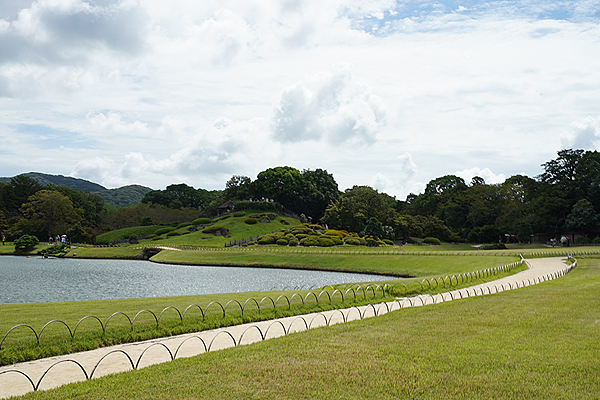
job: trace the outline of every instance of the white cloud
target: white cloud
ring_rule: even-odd
[[[345,65],[335,69],[334,73],[322,73],[288,87],[284,89],[274,108],[271,129],[275,140],[282,142],[298,142],[323,139],[330,143],[335,145],[347,142],[354,144],[373,144],[377,139],[377,135],[386,125],[387,110],[381,99],[371,93],[367,85],[353,80],[351,69]]]
[[[588,116],[582,120],[571,123],[571,130],[562,134],[561,141],[564,148],[570,148],[590,150],[594,150],[600,148],[600,116],[598,119]]]
[[[495,174],[488,168],[481,169],[477,167],[472,168],[461,171],[455,172],[454,176],[455,175],[464,179],[467,184],[470,184],[472,179],[477,176],[483,178],[486,184],[496,184],[504,182],[506,180],[506,176],[503,174]]]

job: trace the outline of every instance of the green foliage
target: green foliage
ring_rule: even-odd
[[[318,240],[319,246],[324,247],[330,247],[335,245],[335,242],[330,238],[323,236],[322,236],[318,238]]]
[[[288,243],[289,245],[290,246],[294,246],[292,247],[298,246],[299,242],[298,238],[294,237],[290,238]]]
[[[441,241],[438,239],[434,237],[427,237],[423,239],[423,242],[428,244],[437,245],[441,245]]]
[[[186,223],[182,223],[178,225],[177,225],[176,229],[180,229],[184,227],[192,226],[194,224],[191,222],[184,222]]]
[[[507,248],[505,244],[503,243],[494,243],[492,244],[487,244],[482,247],[485,250],[498,250],[505,249]]]
[[[262,245],[275,244],[277,240],[276,236],[272,235],[265,235],[261,237],[260,237],[257,244]]]
[[[388,245],[394,245],[394,242],[391,240],[387,239],[383,239],[383,242]]]
[[[213,222],[210,218],[202,217],[203,218],[198,218],[193,220],[192,223],[194,225],[207,225]]]
[[[14,241],[15,252],[29,252],[34,249],[35,246],[39,244],[39,240],[36,236],[30,235],[23,235]]]
[[[245,221],[245,223],[250,225],[255,224],[259,223],[258,222],[256,218],[247,218]]]
[[[371,237],[367,237],[366,239],[365,237],[366,245],[366,246],[371,247],[379,247],[379,241]]]
[[[116,208],[120,208],[137,205],[142,200],[146,193],[152,190],[151,188],[138,185],[129,185],[113,189],[91,190],[92,193],[102,198],[106,204],[108,204]]]
[[[213,233],[220,230],[228,230],[225,226],[215,225],[204,228],[202,231],[202,233],[206,233],[208,234]]]
[[[154,225],[152,218],[148,217],[143,217],[140,225],[143,226],[150,226]]]
[[[159,236],[170,232],[175,230],[177,228],[173,227],[163,227],[165,228],[160,228],[155,230],[154,233]]]
[[[166,236],[169,237],[181,235],[177,232],[175,231],[171,231],[167,233]]]
[[[96,239],[96,244],[101,245],[108,245],[112,241],[120,240],[128,238],[133,235],[137,237],[150,234],[155,233],[156,227],[154,226],[138,226],[136,227],[126,228],[105,233],[97,236]],[[75,240],[75,236],[70,236],[73,243]],[[162,233],[164,233],[174,229],[175,228],[167,228],[167,231]]]
[[[588,238],[586,237],[582,237],[577,239],[577,244],[589,244],[593,242]]]
[[[244,217],[246,213],[243,211],[237,211],[233,213],[233,216],[236,217]]]
[[[214,194],[204,189],[196,189],[183,183],[170,185],[164,190],[153,190],[145,194],[141,202],[149,204],[159,204],[174,209],[189,208],[202,209],[208,206],[214,199]]]
[[[148,239],[153,239],[157,237],[159,235],[153,234],[149,234],[148,236],[147,234],[145,238]]]
[[[600,237],[597,237],[593,239],[592,242],[595,244],[600,243]]]
[[[276,241],[276,244],[282,246],[287,246],[289,244],[289,240],[288,239],[284,237],[285,238],[281,238]]]
[[[309,247],[310,246],[320,246],[320,242],[318,237],[312,235],[301,239],[300,239],[299,243],[300,245]]]
[[[71,246],[67,244],[63,244],[61,245],[53,245],[38,251],[37,254],[42,255],[54,255],[67,253]]]
[[[360,238],[351,236],[348,236],[344,238],[344,242],[345,244],[359,246],[364,244],[362,240]]]

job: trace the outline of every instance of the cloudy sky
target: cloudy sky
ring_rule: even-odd
[[[560,1],[496,0],[413,0],[407,1],[373,0],[1,0],[0,5],[0,177],[33,171],[74,176],[112,188],[135,183],[159,189],[173,183],[186,183],[197,188],[222,189],[232,174],[252,177],[270,167],[288,165],[300,169],[328,169],[343,190],[355,184],[372,186],[403,199],[409,192],[419,193],[430,179],[454,173],[469,182],[475,174],[495,184],[515,174],[539,175],[542,163],[554,158],[561,148],[600,149],[600,0]]]

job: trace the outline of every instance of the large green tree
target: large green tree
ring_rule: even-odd
[[[72,226],[79,223],[82,219],[79,212],[74,208],[71,200],[66,196],[54,190],[41,190],[29,197],[27,202],[22,205],[21,210],[29,226],[29,229],[32,229],[34,234],[39,235],[52,236],[58,234],[64,234]]]

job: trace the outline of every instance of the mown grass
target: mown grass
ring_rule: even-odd
[[[237,347],[80,383],[67,385],[50,391],[27,394],[25,399],[139,399],[237,398],[252,399],[313,399],[350,398],[470,399],[479,398],[510,399],[598,399],[600,388],[598,355],[600,351],[600,297],[600,259],[579,259],[579,266],[566,276],[550,282],[497,294],[423,307],[399,310],[380,317],[298,333],[247,346]]]

